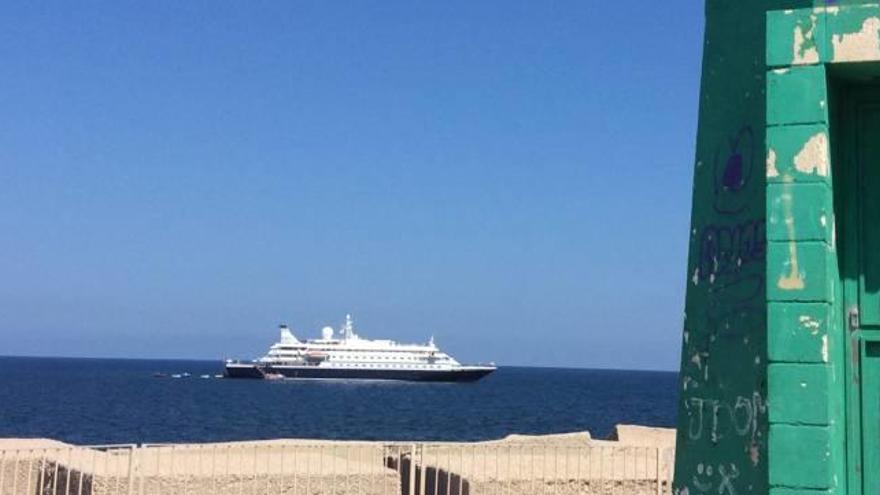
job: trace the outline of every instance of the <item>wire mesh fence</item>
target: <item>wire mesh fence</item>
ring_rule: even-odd
[[[199,495],[218,494],[241,495],[271,494],[286,495],[467,495],[670,494],[674,452],[672,448],[607,445],[557,445],[546,443],[517,443],[495,442],[467,444],[441,443],[392,444],[361,442],[306,442],[280,441],[209,444],[165,444],[35,448],[0,448],[0,495]]]

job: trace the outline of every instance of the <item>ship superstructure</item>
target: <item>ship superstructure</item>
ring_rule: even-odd
[[[495,365],[463,365],[435,345],[433,337],[426,344],[404,344],[391,340],[374,340],[361,337],[356,333],[351,316],[347,314],[345,322],[337,332],[329,326],[322,329],[320,338],[300,341],[286,325],[280,325],[280,340],[271,346],[266,355],[250,363],[231,360],[226,362],[226,372],[229,377],[261,378],[267,375],[282,375],[288,378],[375,379],[426,381],[474,381],[496,370]]]

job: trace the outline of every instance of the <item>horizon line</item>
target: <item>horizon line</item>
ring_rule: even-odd
[[[186,361],[215,362],[215,359],[203,358],[167,357],[135,357],[91,356],[49,355],[7,354],[0,354],[0,359],[7,358],[55,359],[111,360],[146,361]],[[680,373],[678,369],[623,368],[597,367],[565,366],[534,365],[518,364],[495,364],[499,367],[515,368],[553,369],[574,370],[611,371],[634,371],[639,372]],[[225,362],[224,358],[217,358],[216,362]]]

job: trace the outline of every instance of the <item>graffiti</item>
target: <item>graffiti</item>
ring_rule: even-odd
[[[695,274],[696,281],[720,277],[738,272],[751,263],[764,260],[766,253],[766,221],[763,212],[749,218],[713,223],[703,226],[700,232],[697,249],[698,261]],[[756,188],[764,183],[760,180],[752,180],[762,174],[755,174],[755,139],[751,126],[745,124],[735,135],[716,148],[713,164],[713,209],[724,219],[734,216],[738,216],[752,205],[758,206],[762,204],[763,190]]]
[[[700,493],[707,493],[713,490],[717,485],[717,493],[720,495],[736,495],[736,491],[734,487],[733,481],[740,476],[739,470],[734,463],[725,464],[721,463],[714,468],[711,464],[707,465],[701,463],[697,465],[697,474],[692,477],[692,484]]]
[[[751,397],[739,396],[732,403],[722,399],[713,399],[693,397],[689,398],[685,401],[685,409],[689,419],[688,428],[688,435],[691,440],[699,440],[708,432],[710,440],[715,443],[731,433],[741,437],[747,437],[753,441],[757,440],[758,435],[759,417],[766,413],[767,407],[765,402],[759,393],[755,392]]]
[[[707,302],[705,308],[705,334],[711,336],[719,335],[725,337],[743,336],[756,327],[757,316],[763,313],[762,301],[765,293],[766,221],[764,215],[740,218],[750,205],[761,203],[756,195],[764,193],[755,188],[763,182],[755,180],[754,159],[754,136],[750,126],[743,126],[735,135],[716,149],[713,179],[714,209],[721,217],[696,231],[696,263],[691,281],[696,285],[707,282]],[[760,269],[751,270],[754,265]]]
[[[724,465],[719,464],[718,469],[719,476],[721,480],[719,484],[718,493],[723,494],[735,495],[736,493],[732,480],[738,478],[740,473],[736,465],[731,463],[728,470]]]
[[[701,280],[713,279],[738,272],[745,266],[755,262],[762,262],[766,254],[766,222],[764,218],[746,220],[737,224],[727,225],[714,224],[703,227],[699,235],[697,277]]]
[[[743,212],[753,201],[753,194],[742,194],[751,191],[752,180],[755,176],[754,141],[754,135],[750,126],[743,126],[734,137],[729,139],[725,146],[719,146],[715,151],[713,172],[714,198],[713,206],[716,212],[723,215],[733,215]]]
[[[698,265],[694,272],[693,283],[698,284],[702,281],[708,281],[706,315],[706,327],[709,334],[739,335],[754,327],[753,315],[764,310],[756,302],[762,300],[765,292],[765,276],[763,268],[763,262],[766,256],[766,222],[762,219],[745,221],[731,226],[710,225],[701,231],[699,243]],[[743,273],[753,265],[759,265],[761,269],[752,273]]]
[[[717,452],[711,463],[704,457],[690,459],[682,473],[683,486],[680,493],[724,495],[737,495],[737,488],[752,478],[753,473],[743,471],[743,467],[756,468],[766,447],[764,438],[767,410],[762,381],[754,379],[753,373],[760,373],[766,309],[765,300],[766,286],[765,263],[767,250],[763,155],[763,139],[756,138],[751,126],[743,125],[715,148],[710,168],[696,186],[711,194],[711,206],[692,231],[688,318],[681,376],[684,388],[680,435],[701,453]],[[755,154],[762,155],[760,165]]]

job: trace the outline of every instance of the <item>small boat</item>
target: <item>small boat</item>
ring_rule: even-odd
[[[214,377],[216,379],[224,378],[224,375],[222,374],[215,374]]]
[[[212,376],[208,374],[207,374],[200,375],[200,378],[203,379],[210,379],[211,377]]]
[[[267,380],[280,380],[284,379],[284,375],[280,373],[264,373],[263,378]]]
[[[169,375],[166,373],[159,372],[155,372],[153,375],[154,378],[167,378]]]
[[[183,375],[179,374],[173,374],[172,373],[171,378],[176,378],[178,379],[183,377]]]

